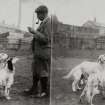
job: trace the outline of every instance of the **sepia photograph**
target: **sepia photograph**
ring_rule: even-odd
[[[42,0],[0,0],[0,105],[104,105],[105,103],[105,16],[104,12],[105,8],[105,0]]]

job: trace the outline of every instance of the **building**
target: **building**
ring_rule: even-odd
[[[93,21],[91,20],[86,21],[83,25],[83,27],[88,27],[96,29],[99,29],[99,34],[101,35],[105,34],[105,24],[97,22],[96,19],[96,17]]]
[[[79,26],[71,25],[60,23],[59,22],[58,29],[57,33],[54,34],[54,42],[58,44],[58,42],[60,46],[70,48],[78,48],[80,49],[85,48],[83,49],[88,48],[90,49],[95,48],[95,40],[99,35],[99,29],[94,28],[90,27]]]
[[[18,48],[26,46],[24,49],[25,51],[25,48],[29,48],[27,46],[30,45],[31,40],[29,40],[33,38],[29,38],[33,36],[31,35],[29,35],[27,36],[25,31],[23,31],[14,26],[12,26],[4,24],[0,24],[0,48],[11,49],[20,49]]]

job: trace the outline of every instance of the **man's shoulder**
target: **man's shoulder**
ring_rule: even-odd
[[[47,23],[51,22],[51,17],[49,15],[43,22],[43,23]]]
[[[52,22],[52,24],[57,23],[58,23],[58,19],[53,15],[51,15],[47,17],[43,22],[43,23],[48,24],[48,23],[51,24]]]
[[[57,29],[59,21],[58,20],[54,15],[50,15],[52,16],[47,17],[43,22],[42,26],[47,27],[49,29],[53,29],[54,32],[57,32],[58,27]]]
[[[58,20],[56,16],[55,15],[51,15],[49,16],[44,20],[47,21],[53,21],[56,22],[54,21],[58,22]]]

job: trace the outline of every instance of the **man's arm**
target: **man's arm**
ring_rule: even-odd
[[[33,53],[35,49],[34,48],[35,44],[34,46],[35,41],[35,37],[34,39],[33,37],[31,45],[32,47],[32,51]]]
[[[28,27],[29,32],[33,34],[34,36],[34,38],[41,40],[45,42],[49,41],[48,40],[46,36],[45,38],[45,35],[43,35],[43,33],[38,32],[40,31],[36,31],[30,27]]]

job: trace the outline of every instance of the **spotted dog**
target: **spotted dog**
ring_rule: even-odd
[[[87,81],[88,76],[93,73],[97,73],[101,71],[101,72],[104,71],[105,71],[105,55],[100,55],[98,58],[97,62],[95,62],[85,61],[73,68],[67,75],[63,77],[63,79],[67,79],[72,78],[73,80],[72,86],[72,90],[75,92],[79,89],[81,89],[78,85],[80,81],[83,81],[83,79],[81,79],[81,77],[83,74],[85,78]]]
[[[15,68],[14,64],[19,60],[17,57],[9,57],[7,54],[4,53],[0,54],[0,88],[3,90],[1,91],[2,93],[5,97],[5,98],[9,100],[10,99],[11,99],[10,95],[9,95],[12,84],[13,86],[15,72]]]
[[[80,97],[80,102],[82,103],[83,96],[85,96],[85,97],[87,101],[90,105],[93,105],[93,102],[92,102],[95,95],[100,94],[101,93],[105,98],[105,71],[102,71],[104,72],[100,72],[95,74],[90,74],[88,78],[87,83],[83,91],[82,92],[81,96]]]

